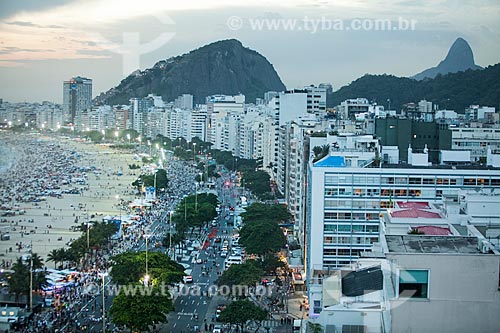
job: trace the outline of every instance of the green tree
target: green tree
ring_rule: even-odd
[[[102,140],[104,136],[100,131],[93,130],[86,133],[86,136],[93,142],[98,142],[102,141]]]
[[[116,325],[125,326],[133,332],[149,331],[150,327],[155,324],[166,322],[166,316],[169,312],[174,310],[172,299],[165,288],[155,287],[151,287],[150,293],[132,295],[128,295],[121,291],[113,300],[109,313],[112,320]]]
[[[262,256],[271,253],[275,253],[284,247],[286,243],[286,238],[282,230],[275,221],[260,220],[255,222],[245,224],[240,231],[240,238],[239,242],[246,250],[249,253]]]
[[[266,172],[261,170],[255,171],[248,170],[243,172],[243,176],[241,182],[244,187],[248,189],[253,193],[258,196],[263,196],[271,191],[270,182],[270,176]]]
[[[245,299],[246,300],[238,300],[229,304],[221,313],[219,319],[220,321],[231,324],[231,325],[235,324],[239,327],[241,332],[243,332],[244,325],[250,320],[260,322],[268,318],[268,312],[260,307]]]
[[[50,261],[54,262],[54,268],[57,268],[57,263],[59,263],[63,261],[63,255],[64,249],[62,248],[60,249],[54,249],[49,252],[47,256],[47,261]]]
[[[30,271],[28,266],[23,262],[22,258],[18,258],[12,266],[12,270],[15,272],[10,275],[9,284],[9,291],[15,295],[17,301],[21,295],[28,295],[29,291],[30,277]]]
[[[283,268],[286,266],[284,262],[280,260],[279,259],[274,253],[270,253],[265,255],[261,263],[261,266],[263,270],[264,271],[268,274],[272,274],[275,275],[278,268]]]
[[[113,282],[120,285],[136,284],[143,279],[146,273],[146,257],[145,252],[124,252],[111,258],[113,263],[110,273]],[[158,252],[148,252],[148,273],[153,284],[157,285],[162,283],[170,285],[177,282],[181,282],[184,275],[184,267],[173,261],[165,254]]]
[[[217,280],[216,282],[218,286],[223,286],[223,285],[231,287],[231,291],[233,291],[232,286],[246,286],[251,287],[256,285],[259,281],[264,272],[259,266],[259,264],[253,260],[249,260],[241,264],[236,265],[232,265],[226,270],[223,273]],[[238,297],[244,297],[247,295],[231,295]]]
[[[12,266],[13,273],[9,277],[9,292],[15,294],[16,299],[17,301],[22,294],[28,296],[30,292],[30,276],[32,273],[33,279],[33,287],[35,291],[41,288],[46,285],[45,271],[41,269],[42,266],[35,268],[35,262],[38,267],[41,262],[40,259],[35,253],[33,259],[33,270],[30,270],[30,259],[24,262],[22,258],[18,258]]]
[[[266,204],[257,202],[250,205],[246,208],[244,212],[240,214],[245,223],[251,223],[255,221],[264,220],[271,220],[277,223],[282,223],[287,221],[291,219],[291,215],[285,205],[275,204]]]
[[[317,323],[308,322],[308,326],[309,330],[313,332],[314,333],[321,333],[323,332],[323,328],[321,324]]]

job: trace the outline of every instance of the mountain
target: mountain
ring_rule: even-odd
[[[193,94],[195,103],[204,103],[206,95],[223,94],[232,95],[241,93],[246,96],[246,101],[254,101],[258,97],[263,97],[266,91],[282,91],[286,89],[284,85],[273,67],[264,56],[255,51],[245,47],[238,40],[230,39],[215,42],[201,47],[186,54],[157,62],[153,67],[142,71],[136,71],[120,82],[118,86],[96,97],[95,102],[113,105],[120,104],[128,104],[131,97],[144,97],[151,93],[162,96],[165,101],[172,101],[182,94]]]
[[[479,71],[475,70],[469,70],[437,76],[433,79],[428,79],[419,81],[408,78],[389,75],[366,75],[341,88],[335,92],[327,95],[327,107],[333,107],[348,99],[360,97],[364,97],[373,102],[383,105],[387,108],[390,100],[391,109],[399,111],[404,103],[415,102],[425,99],[439,105],[440,109],[450,109],[462,114],[465,108],[472,104],[492,106],[500,108],[500,63]]]
[[[483,68],[475,64],[474,59],[473,52],[469,44],[462,38],[457,38],[451,47],[445,59],[438,64],[438,66],[427,69],[419,73],[412,77],[413,79],[420,80],[427,78],[435,78],[439,74],[443,74],[454,73],[471,69],[475,70]]]

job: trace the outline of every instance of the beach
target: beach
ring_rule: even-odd
[[[81,235],[81,231],[74,231],[74,227],[78,226],[83,222],[100,221],[106,216],[118,216],[126,212],[118,206],[121,200],[127,202],[135,199],[135,192],[131,184],[139,175],[140,170],[130,170],[128,165],[135,162],[133,152],[124,152],[106,146],[83,142],[78,142],[73,139],[56,136],[51,137],[36,135],[0,133],[1,139],[4,144],[3,151],[16,152],[14,157],[5,156],[1,157],[7,167],[0,170],[0,201],[2,215],[0,219],[0,232],[2,236],[0,243],[0,263],[6,268],[19,257],[29,253],[31,243],[33,252],[41,256],[49,268],[52,264],[46,262],[47,254],[52,250],[68,246],[71,241]]]

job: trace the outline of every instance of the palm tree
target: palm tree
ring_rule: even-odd
[[[32,253],[31,257],[32,267],[33,270],[40,269],[44,266],[43,259],[36,253]],[[28,264],[30,264],[29,261],[28,259]]]
[[[53,261],[55,265],[55,268],[57,268],[57,263],[59,263],[63,261],[64,260],[65,250],[66,249],[62,248],[60,249],[54,249],[48,253],[47,257],[47,261]]]

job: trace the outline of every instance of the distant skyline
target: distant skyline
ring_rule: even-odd
[[[133,2],[94,0],[85,1],[65,0],[40,1],[36,0],[2,1],[0,7],[0,98],[12,102],[39,102],[45,100],[62,103],[63,81],[78,75],[93,79],[93,97],[115,86],[133,70],[150,68],[158,61],[184,53],[218,40],[234,38],[266,57],[274,66],[287,88],[295,88],[310,84],[331,83],[335,90],[365,74],[392,74],[398,76],[411,76],[423,70],[437,65],[446,55],[451,45],[458,36],[466,39],[473,49],[476,64],[485,67],[500,62],[500,3],[496,0],[421,0],[372,0],[337,1],[321,0],[280,0],[271,2],[256,0],[251,2],[220,0],[186,0],[179,2],[148,0]],[[373,26],[382,20],[393,23],[390,30],[376,30]],[[414,23],[414,29],[394,25],[401,21]],[[352,25],[361,22],[362,27]]]

